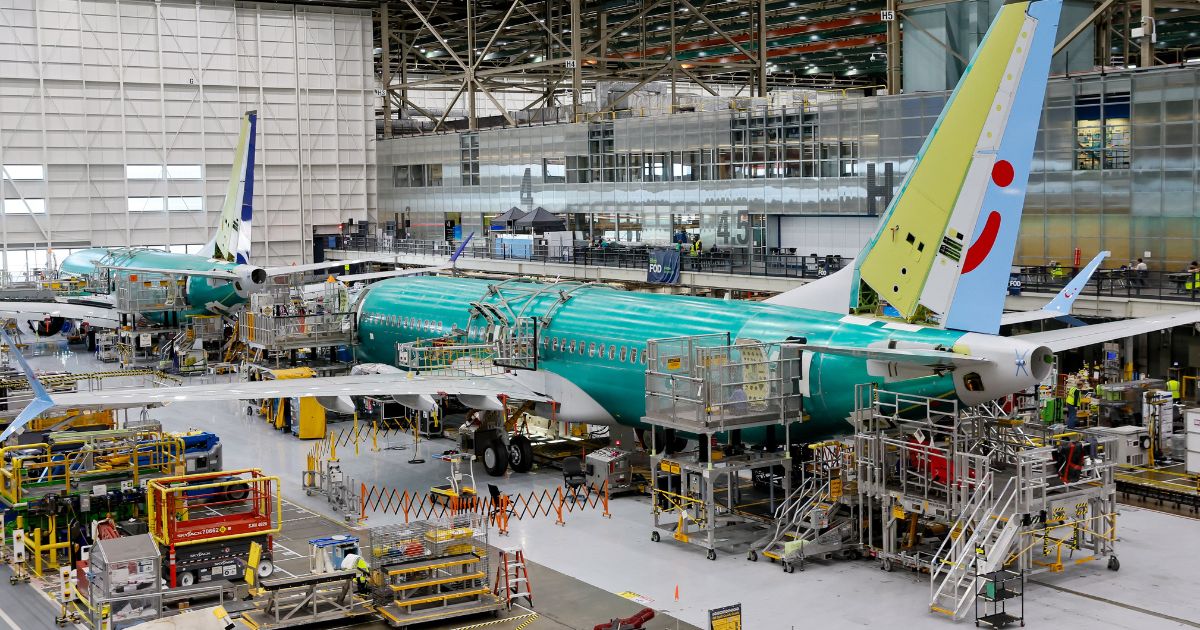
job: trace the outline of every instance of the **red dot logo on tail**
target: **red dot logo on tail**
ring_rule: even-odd
[[[1012,164],[1006,160],[999,160],[993,165],[992,174],[992,179],[995,184],[1000,187],[1007,187],[1013,182],[1015,173]]]

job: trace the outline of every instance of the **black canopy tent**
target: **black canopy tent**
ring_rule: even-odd
[[[516,221],[514,226],[519,229],[531,229],[538,232],[557,229],[561,230],[565,229],[566,222],[564,217],[551,213],[540,206]]]
[[[491,219],[491,226],[502,226],[504,229],[511,230],[515,222],[527,216],[527,213],[514,206],[507,211]]]

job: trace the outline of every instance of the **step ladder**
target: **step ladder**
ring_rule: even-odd
[[[977,576],[989,574],[1005,566],[1022,527],[1020,516],[1017,512],[1018,487],[1016,478],[1011,478],[998,493],[993,493],[993,478],[989,474],[978,487],[973,500],[964,507],[961,514],[933,558],[931,570],[931,589],[930,610],[957,620],[965,618],[970,609],[968,604],[974,602],[980,586]]]
[[[518,548],[500,549],[500,563],[497,567],[495,583],[493,594],[502,598],[507,608],[511,610],[515,600],[523,597],[531,608],[533,605],[532,596],[526,563],[522,549]]]

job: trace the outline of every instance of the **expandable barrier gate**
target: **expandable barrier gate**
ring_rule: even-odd
[[[359,492],[359,519],[364,520],[372,513],[403,515],[405,522],[435,519],[462,514],[473,513],[487,516],[501,534],[507,534],[509,520],[555,515],[557,524],[565,526],[565,514],[602,508],[602,516],[610,519],[608,482],[599,485],[587,484],[572,488],[566,486],[514,495],[502,494],[499,498],[472,496],[453,497],[441,502],[434,502],[431,493],[396,489],[362,483],[357,484]],[[356,484],[346,484],[353,488]]]
[[[508,520],[555,515],[557,524],[565,525],[565,514],[601,508],[603,517],[611,518],[609,510],[610,491],[607,481],[601,484],[585,484],[574,488],[566,486],[514,495],[503,494],[498,498],[476,496],[454,497],[436,503],[429,492],[406,490],[370,485],[347,478],[334,489],[324,491],[338,494],[328,497],[331,503],[349,508],[357,505],[357,513],[346,513],[348,520],[356,517],[361,521],[367,520],[370,514],[379,513],[404,516],[404,522],[434,519],[461,514],[473,513],[487,516],[501,534],[508,534]],[[373,450],[379,450],[378,438],[394,433],[406,433],[403,428],[380,428],[376,421],[369,425],[358,423],[352,428],[341,432],[331,432],[325,439],[314,443],[309,452],[306,471],[315,475],[325,470],[328,463],[337,461],[337,448],[353,445],[358,455],[360,445],[369,440]]]

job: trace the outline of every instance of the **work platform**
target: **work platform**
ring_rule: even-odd
[[[789,450],[773,446],[769,436],[765,450],[748,450],[741,442],[741,431],[758,428],[788,444],[789,424],[803,420],[800,345],[736,340],[725,334],[649,340],[646,376],[646,414],[641,421],[652,426],[650,480],[653,522],[652,540],[659,541],[665,531],[676,541],[701,545],[710,560],[716,560],[718,547],[736,554],[745,553],[751,541],[763,536],[767,520],[791,490],[791,475],[775,473],[792,469]],[[767,483],[767,514],[758,516],[740,508],[743,482],[758,475],[781,480],[781,484]],[[677,431],[697,436],[698,446],[694,452],[669,454]],[[714,453],[710,443],[717,434],[724,435],[725,447]]]

